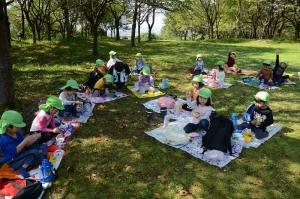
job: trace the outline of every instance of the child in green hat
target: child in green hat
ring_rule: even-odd
[[[273,116],[272,111],[269,107],[268,105],[270,102],[270,94],[264,91],[259,91],[254,97],[254,99],[256,103],[255,107],[250,117],[250,123],[245,122],[239,125],[238,129],[241,130],[247,128],[251,129],[252,133],[253,131],[257,139],[262,139],[268,137],[269,133],[267,130],[267,126],[273,124]]]
[[[103,95],[103,94],[108,95],[110,94],[109,88],[110,89],[113,82],[113,76],[109,74],[106,74],[105,76],[97,81],[92,92],[93,96],[95,97],[99,97]]]
[[[195,75],[192,80],[192,84],[193,88],[192,93],[188,90],[187,89],[187,94],[190,95],[191,101],[197,100],[196,99],[197,97],[200,89],[203,88],[204,84],[203,85],[202,77],[199,75]],[[187,111],[192,111],[192,108],[187,105],[188,104],[184,104],[182,105],[182,109],[183,109]]]
[[[211,114],[214,110],[211,106],[211,99],[212,93],[210,89],[206,88],[201,88],[196,99],[197,100],[191,101],[191,96],[187,94],[186,95],[187,101],[187,105],[193,109],[192,114],[192,118],[190,122],[185,126],[183,130],[187,133],[189,133],[193,132],[197,130],[202,130],[206,132],[208,129],[210,124],[210,120],[209,118]]]
[[[110,51],[109,53],[110,59],[107,63],[107,67],[108,71],[113,65],[115,65],[116,62],[123,62],[117,58],[117,52],[114,51]]]
[[[30,131],[31,133],[36,132],[41,133],[41,137],[38,139],[37,143],[40,144],[44,143],[50,140],[54,137],[59,133],[60,133],[60,129],[55,126],[55,123],[54,116],[59,110],[63,110],[64,108],[62,104],[62,102],[58,97],[54,96],[49,96],[51,97],[47,98],[46,103],[39,106],[40,111],[39,111],[37,115],[34,119],[31,126]]]
[[[255,76],[255,78],[259,77],[260,82],[263,78],[265,84],[269,84],[267,85],[272,86],[274,85],[272,80],[273,78],[273,72],[270,68],[271,62],[270,60],[264,60],[263,62],[263,66],[258,72]]]
[[[5,111],[2,115],[0,122],[0,134],[2,134],[0,141],[0,146],[4,157],[0,158],[0,162],[5,162],[14,170],[18,170],[19,174],[26,178],[30,176],[27,170],[37,165],[41,164],[43,159],[43,155],[41,151],[36,149],[30,149],[30,147],[36,140],[40,138],[41,134],[34,134],[24,137],[22,135],[19,131],[21,127],[25,127],[27,125],[23,121],[21,114],[12,110],[8,110],[10,111]]]
[[[218,61],[216,64],[217,69],[216,72],[216,80],[212,79],[208,81],[208,86],[210,86],[216,88],[222,88],[225,81],[225,77],[224,66],[225,65],[223,61]]]
[[[106,75],[107,71],[107,68],[105,64],[101,59],[97,59],[96,62],[96,66],[92,72],[90,72],[89,78],[87,82],[84,85],[88,86],[89,89],[93,89],[94,86],[97,81],[105,75]]]
[[[65,86],[61,87],[62,88],[60,89],[64,91],[60,93],[59,98],[61,100],[64,107],[64,110],[60,110],[59,112],[59,116],[63,118],[63,120],[67,122],[70,121],[69,115],[76,118],[79,118],[81,114],[77,113],[76,106],[78,105],[82,105],[82,102],[77,100],[76,98],[77,98],[76,92],[78,89],[78,85],[76,81],[71,79],[69,80],[68,80]]]
[[[203,55],[201,54],[197,54],[196,59],[195,65],[194,67],[193,76],[198,75],[208,74],[206,72],[206,70],[204,66]]]
[[[277,49],[276,52],[276,60],[275,67],[273,71],[273,83],[277,86],[279,86],[286,81],[289,81],[289,75],[282,76],[288,66],[288,62],[286,61],[280,62],[279,59],[279,49]]]
[[[140,74],[138,82],[139,86],[139,90],[140,94],[145,94],[145,92],[149,90],[153,90],[154,91],[155,89],[153,84],[151,83],[150,78],[150,68],[148,66],[144,66]]]
[[[137,53],[136,55],[136,59],[134,64],[135,68],[136,68],[135,73],[138,73],[139,74],[143,68],[145,64],[143,58],[142,59],[142,55],[141,53]]]

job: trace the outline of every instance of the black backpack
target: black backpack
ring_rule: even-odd
[[[209,148],[209,150],[213,150],[213,149],[225,152],[229,151],[231,156],[232,154],[231,139],[232,134],[234,130],[233,122],[228,118],[222,115],[219,115],[211,121],[211,123],[210,127],[205,135],[203,136],[202,141],[202,147],[204,148],[203,153],[207,151]]]
[[[96,66],[93,71],[90,73],[88,81],[84,84],[93,90],[94,86],[98,80],[104,76],[98,69]]]

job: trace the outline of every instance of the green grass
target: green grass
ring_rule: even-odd
[[[145,110],[142,103],[151,99],[137,99],[129,90],[121,91],[130,94],[127,98],[95,106],[94,114],[87,123],[82,125],[74,134],[64,149],[69,153],[64,158],[58,170],[58,177],[53,184],[52,188],[44,194],[43,198],[64,198],[68,199],[79,198],[138,198],[142,199],[155,198],[244,198],[300,198],[300,192],[298,186],[300,180],[299,165],[300,161],[299,148],[299,121],[300,95],[298,86],[283,86],[282,89],[271,91],[271,108],[274,113],[275,123],[280,125],[284,128],[268,141],[257,149],[244,149],[238,158],[229,163],[225,168],[221,169],[197,159],[185,152],[162,144],[144,133],[154,128],[147,124]],[[31,123],[39,100],[58,93],[57,85],[65,85],[66,80],[72,78],[81,83],[85,82],[97,58],[108,61],[108,51],[113,50],[118,52],[118,58],[132,65],[137,52],[141,52],[144,56],[146,63],[151,63],[156,72],[155,82],[160,84],[163,77],[169,78],[169,87],[165,92],[175,94],[184,99],[185,90],[191,87],[191,79],[188,73],[188,68],[194,64],[196,54],[203,53],[206,68],[212,69],[218,60],[226,60],[229,46],[237,53],[237,63],[241,68],[258,70],[261,66],[263,59],[270,59],[275,65],[275,49],[280,48],[280,59],[289,61],[288,72],[295,74],[291,79],[300,85],[298,74],[300,64],[299,55],[299,43],[282,43],[270,41],[260,41],[204,42],[156,41],[139,44],[135,48],[130,47],[130,41],[116,41],[106,38],[99,39],[98,50],[100,56],[91,56],[92,41],[84,38],[73,38],[69,40],[59,40],[49,43],[45,42],[34,46],[28,44],[22,47],[13,44],[11,51],[14,72],[16,96],[21,105],[19,110],[24,116],[26,122]],[[235,85],[226,90],[213,90],[213,106],[219,114],[229,116],[233,113],[238,113],[239,117],[244,110],[247,103],[252,101],[257,89],[236,83],[240,76],[227,76],[225,80]],[[191,193],[185,197],[177,195],[183,188]],[[138,77],[132,77],[127,84],[133,85]],[[161,121],[159,114],[155,114],[154,118],[157,122]],[[248,158],[250,162],[243,162],[243,157]],[[97,141],[98,136],[103,139]]]

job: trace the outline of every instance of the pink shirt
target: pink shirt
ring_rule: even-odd
[[[47,114],[45,111],[41,110],[40,110],[38,114],[33,121],[32,124],[30,131],[32,132],[36,131],[47,132],[52,132],[52,128],[53,130],[56,126],[55,125],[54,116],[52,115]],[[48,127],[50,123],[50,128],[48,128]]]

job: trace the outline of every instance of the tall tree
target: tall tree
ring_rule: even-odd
[[[7,38],[7,31],[5,23],[6,23],[6,15],[3,10],[6,10],[6,1],[4,0],[0,0],[0,44],[1,42],[0,49],[0,99],[0,103],[3,104],[8,103],[12,103],[15,101],[14,90],[14,86],[13,75],[11,59],[9,48],[9,44]]]
[[[106,4],[112,1],[110,0],[80,0],[80,3],[83,11],[86,18],[89,22],[91,26],[91,28],[93,39],[93,55],[98,55],[97,45],[98,37],[97,33],[98,27],[100,24],[101,19],[102,19],[107,11]]]
[[[120,20],[123,15],[125,15],[125,16],[130,13],[129,5],[129,1],[127,0],[122,0],[118,1],[113,3],[114,4],[109,4],[109,8],[111,12],[114,19],[115,28],[116,32],[116,40],[120,40],[120,29],[121,23],[120,25]]]

